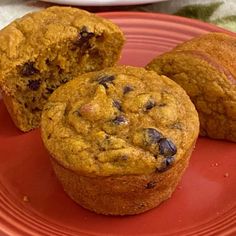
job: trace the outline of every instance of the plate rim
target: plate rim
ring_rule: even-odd
[[[236,32],[234,32],[216,25],[211,23],[202,21],[198,19],[184,17],[170,14],[155,12],[149,12],[129,11],[103,11],[101,12],[96,12],[95,14],[109,19],[113,17],[117,17],[118,18],[122,17],[133,18],[141,18],[139,17],[148,18],[146,17],[151,18],[155,19],[155,18],[159,20],[164,19],[164,21],[168,21],[171,22],[175,21],[175,24],[177,21],[177,23],[186,25],[186,23],[192,26],[194,22],[194,26],[202,26],[206,28],[212,29],[214,32],[214,29],[223,32],[227,33],[231,35],[236,36]]]
[[[196,24],[196,26],[198,25],[208,26],[208,27],[217,29],[222,32],[230,33],[236,34],[230,31],[224,29],[220,27],[207,23],[202,22],[198,20],[191,19],[183,17],[170,15],[166,14],[157,13],[141,12],[132,12],[126,11],[128,12],[102,12],[97,14],[105,17],[108,16],[114,16],[118,17],[122,16],[122,17],[126,16],[131,17],[143,16],[146,18],[147,15],[151,17],[152,16],[154,16],[154,18],[162,17],[166,17],[170,19],[177,19],[182,19],[181,24],[182,24],[184,20],[184,24],[187,20],[191,24],[194,20]],[[84,232],[81,232],[77,231],[75,233],[79,233],[81,234],[79,235],[84,235],[88,236],[89,235]],[[54,224],[53,220],[52,222],[51,220],[52,225]],[[70,230],[69,226],[67,229],[68,230]],[[0,233],[2,229],[0,227]],[[74,233],[74,230],[73,232],[73,229],[71,233]],[[32,212],[33,214],[36,212]],[[169,20],[171,21],[173,20]],[[2,102],[1,100],[0,102]],[[45,219],[47,219],[46,217]],[[67,235],[67,232],[66,233]]]

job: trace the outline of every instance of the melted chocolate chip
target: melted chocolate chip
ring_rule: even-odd
[[[48,59],[46,59],[46,65],[50,66],[51,65],[51,61]]]
[[[79,33],[77,38],[75,42],[74,41],[74,45],[79,47],[83,46],[83,45],[88,43],[90,38],[94,37],[94,33],[92,32],[88,32],[90,31],[86,28],[88,27],[83,26],[80,32]]]
[[[161,155],[168,156],[172,156],[176,154],[177,150],[177,149],[175,145],[170,139],[162,138],[159,142],[159,151]]]
[[[123,94],[130,93],[128,92],[133,91],[133,89],[130,85],[126,85],[123,89]]]
[[[155,187],[157,183],[155,181],[151,181],[145,185],[145,189],[151,189]]]
[[[164,159],[160,168],[157,168],[158,173],[159,172],[163,172],[169,169],[173,164],[175,160],[176,159],[172,156],[169,156],[165,158]]]
[[[30,76],[35,74],[39,72],[39,70],[37,70],[34,66],[34,62],[28,62],[24,64],[22,69],[21,71],[21,75],[26,76]]]
[[[114,120],[113,118],[112,122],[117,125],[127,124],[128,122],[128,120],[126,119],[127,118],[121,115],[119,116],[117,116]]]
[[[116,78],[112,75],[104,75],[106,76],[102,76],[102,77],[98,79],[98,83],[102,85],[107,89],[108,88],[108,84],[113,84],[113,80]]]
[[[122,110],[121,103],[121,102],[117,100],[113,100],[113,106],[116,107],[120,112]]]
[[[155,101],[150,99],[151,100],[147,100],[149,101],[145,104],[144,109],[146,111],[151,109],[156,106],[156,102]]]
[[[145,137],[147,143],[150,144],[157,144],[163,137],[163,135],[155,129],[153,128],[149,128],[145,129],[145,135],[146,139]]]
[[[30,89],[33,91],[37,91],[39,89],[40,85],[40,80],[29,80],[28,83],[29,90]]]

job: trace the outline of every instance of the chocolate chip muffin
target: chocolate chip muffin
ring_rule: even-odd
[[[156,57],[146,66],[147,69],[156,71],[159,74],[166,75],[184,88],[195,105],[198,112],[201,126],[200,131],[201,135],[219,139],[225,139],[231,141],[236,142],[236,70],[235,62],[236,60],[236,37],[227,35],[222,33],[211,33],[197,37],[178,46],[171,51]]]
[[[199,132],[199,124],[197,112],[183,89],[165,76],[159,76],[154,72],[149,72],[142,68],[119,66],[121,67],[108,68],[101,71],[84,74],[60,87],[51,95],[42,113],[41,131],[44,143],[51,155],[51,159],[54,170],[64,189],[72,199],[82,206],[95,212],[103,214],[118,215],[137,214],[151,209],[170,197],[188,164],[190,156]]]
[[[4,29],[0,31],[0,86],[4,101],[13,120],[18,128],[25,132],[39,126],[42,108],[51,93],[59,86],[70,80],[75,76],[87,72],[99,70],[109,66],[113,66],[119,58],[124,41],[124,36],[120,29],[110,21],[85,11],[76,8],[64,7],[50,7],[50,8],[37,12],[29,14],[13,22]]]

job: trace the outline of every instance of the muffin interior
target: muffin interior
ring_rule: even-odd
[[[117,45],[117,47],[113,47],[113,41],[112,37],[119,38],[120,36],[115,33],[111,36],[104,32],[99,35],[89,31],[85,26],[80,31],[75,39],[71,40],[65,40],[60,42],[42,50],[37,57],[14,68],[6,77],[5,82],[6,82],[5,86],[12,95],[21,111],[26,116],[25,124],[32,128],[33,127],[37,127],[40,119],[42,109],[51,93],[59,86],[70,80],[76,75],[90,71],[99,70],[105,67],[113,65],[118,58],[122,42]],[[114,48],[111,51],[110,48]]]

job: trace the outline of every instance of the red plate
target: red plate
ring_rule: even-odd
[[[0,102],[0,154],[1,158],[0,171],[0,235],[26,235],[54,236],[123,235],[129,236],[138,235],[185,236],[236,235],[236,144],[228,142],[199,138],[189,166],[179,186],[171,198],[159,207],[150,211],[136,216],[120,217],[110,217],[97,215],[82,208],[68,198],[57,181],[50,165],[48,155],[42,144],[38,130],[25,134],[18,131],[14,126],[2,102]],[[108,13],[100,14],[116,22],[125,32],[127,39],[121,62],[130,65],[142,66],[159,53],[169,50],[178,43],[200,34],[212,31],[225,31],[212,25],[202,23],[198,21],[172,16],[156,14],[126,12],[128,13]]]

